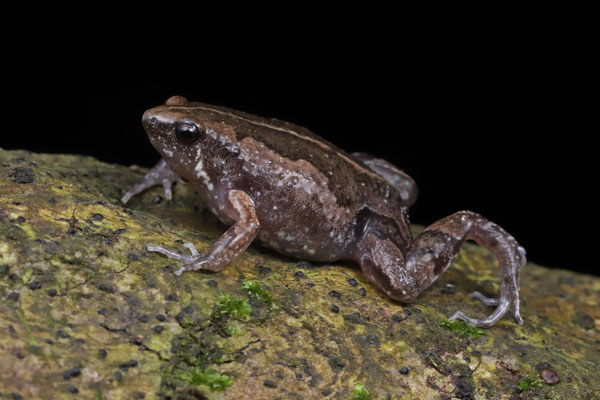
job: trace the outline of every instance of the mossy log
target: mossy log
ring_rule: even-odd
[[[600,399],[600,278],[527,264],[522,272],[522,315],[526,323],[520,327],[509,315],[491,329],[480,331],[444,322],[456,309],[481,318],[492,310],[466,295],[476,289],[491,297],[498,293],[498,275],[495,258],[486,250],[468,243],[445,274],[410,306],[391,301],[371,285],[356,266],[345,262],[317,264],[286,258],[254,244],[220,273],[190,272],[175,276],[176,263],[144,248],[149,242],[177,249],[185,242],[194,242],[199,251],[206,251],[225,229],[204,207],[191,187],[177,186],[173,202],[164,200],[161,187],[152,189],[123,205],[119,200],[126,189],[141,177],[144,169],[107,164],[85,156],[39,154],[0,150],[0,398],[49,399],[77,398],[96,399],[349,399],[353,398],[430,399]]]

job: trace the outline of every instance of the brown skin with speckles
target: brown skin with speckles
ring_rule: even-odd
[[[226,108],[191,102],[180,96],[174,96],[163,105],[149,110],[144,114],[142,122],[151,142],[163,158],[139,184],[124,196],[123,201],[153,185],[162,184],[169,199],[172,182],[183,181],[195,187],[211,211],[231,228],[220,238],[206,255],[198,254],[192,243],[185,244],[192,254],[186,257],[156,245],[148,245],[149,250],[159,252],[185,263],[177,272],[202,269],[218,271],[247,248],[255,237],[264,245],[284,254],[316,261],[353,260],[358,262],[366,276],[380,289],[399,302],[411,302],[447,269],[465,240],[473,240],[492,251],[498,259],[501,272],[500,299],[490,299],[475,291],[470,295],[497,309],[488,317],[477,321],[457,311],[450,319],[461,319],[474,326],[488,327],[494,325],[513,305],[516,322],[522,323],[519,311],[519,272],[526,261],[524,249],[503,229],[475,213],[462,211],[434,223],[413,239],[408,227],[407,208],[416,200],[416,185],[410,177],[390,163],[363,153],[349,154],[304,128],[279,120],[262,118]]]

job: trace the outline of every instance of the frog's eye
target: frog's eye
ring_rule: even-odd
[[[178,122],[175,128],[175,133],[177,138],[179,142],[186,145],[190,145],[196,142],[200,138],[202,130],[195,124],[190,122]]]

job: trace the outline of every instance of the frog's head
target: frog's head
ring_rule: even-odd
[[[222,122],[216,110],[200,103],[192,102],[181,96],[173,96],[168,99],[165,104],[148,110],[143,114],[142,121],[143,126],[152,144],[171,168],[181,176],[185,177],[187,171],[193,171],[195,166],[202,162],[203,158],[211,155],[210,153],[222,150],[224,144],[229,143],[228,137],[234,134],[230,128]]]

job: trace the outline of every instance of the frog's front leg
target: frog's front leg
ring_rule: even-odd
[[[259,227],[259,222],[257,218],[253,201],[245,192],[238,190],[229,190],[227,197],[229,203],[227,208],[230,209],[230,214],[236,222],[217,240],[209,252],[203,255],[198,253],[192,243],[185,243],[184,246],[190,250],[191,255],[187,256],[176,253],[155,245],[148,245],[147,250],[162,253],[168,257],[181,261],[185,264],[176,271],[176,275],[179,275],[185,271],[203,269],[218,272],[234,258],[243,252],[249,245],[257,235]]]
[[[404,252],[399,249],[390,241],[371,232],[366,233],[362,246],[364,252],[359,261],[364,272],[376,285],[393,298],[403,302],[410,302],[435,281],[449,267],[452,260],[458,253],[465,240],[473,240],[492,251],[498,259],[501,273],[500,299],[490,299],[475,291],[471,296],[480,300],[485,304],[496,306],[496,310],[485,319],[473,319],[458,311],[449,320],[462,319],[472,326],[489,327],[498,322],[513,303],[515,320],[521,325],[519,287],[520,270],[526,262],[525,251],[512,236],[497,225],[472,212],[462,210],[431,225],[416,237]]]
[[[125,193],[121,200],[123,203],[127,203],[130,198],[153,186],[160,184],[163,186],[165,193],[165,197],[170,201],[172,197],[172,192],[171,188],[174,183],[183,183],[183,181],[170,169],[165,161],[162,158],[153,168],[148,171],[139,183],[135,184],[132,189]]]

